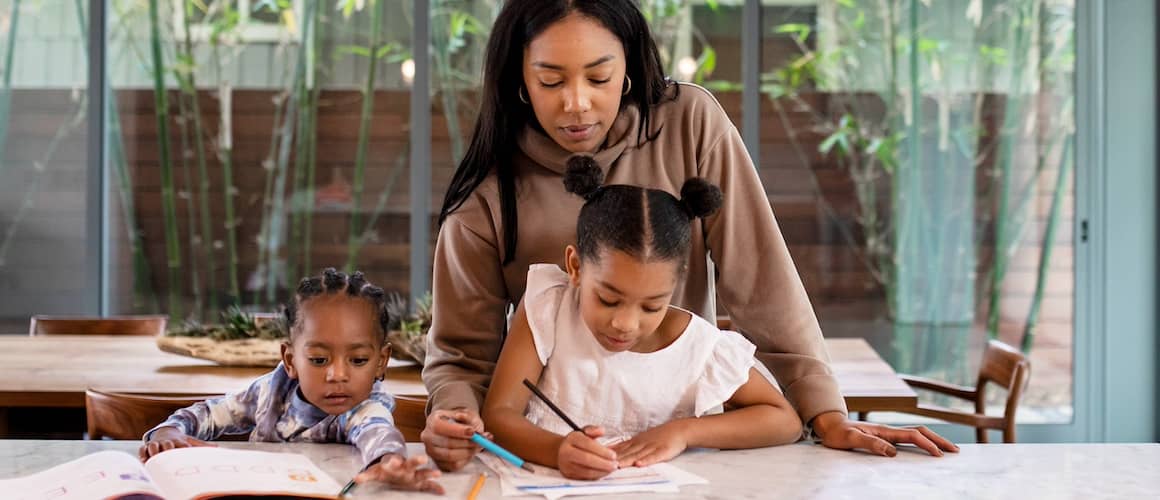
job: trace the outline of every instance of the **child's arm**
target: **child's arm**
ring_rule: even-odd
[[[144,443],[139,451],[140,458],[144,460],[163,451],[175,448],[195,446],[211,446],[204,441],[214,440],[224,434],[242,434],[253,430],[256,407],[263,388],[269,385],[276,372],[266,375],[253,382],[246,390],[221,397],[208,399],[177,411],[165,421],[147,432],[143,437]]]
[[[375,389],[367,400],[361,403],[349,412],[345,424],[345,430],[350,442],[358,448],[363,458],[363,463],[368,464],[381,460],[385,461],[387,456],[396,455],[405,459],[407,453],[404,437],[395,425],[391,410],[391,395],[377,390],[382,386],[377,384]]]
[[[645,466],[671,459],[689,447],[732,449],[754,448],[792,443],[800,437],[802,425],[796,412],[781,393],[754,368],[750,368],[748,381],[740,387],[726,403],[724,413],[696,418],[679,419],[651,429],[615,446],[615,450],[620,454],[622,463],[638,466]]]
[[[486,428],[495,435],[497,443],[525,460],[559,469],[567,478],[594,479],[605,476],[617,468],[616,454],[591,438],[602,436],[602,430],[595,427],[586,428],[584,433],[575,432],[561,436],[538,427],[527,420],[524,415],[531,393],[521,382],[525,379],[538,381],[544,368],[539,359],[522,300],[515,312],[513,323],[504,344],[485,399],[482,415]]]

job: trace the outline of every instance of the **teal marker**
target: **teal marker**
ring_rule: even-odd
[[[470,440],[501,458],[510,462],[516,466],[531,472],[535,472],[533,468],[522,459],[498,445],[479,433],[474,433]]]

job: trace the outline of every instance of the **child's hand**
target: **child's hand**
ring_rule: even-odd
[[[208,446],[206,447],[215,447],[216,445],[186,435],[174,427],[164,427],[152,433],[148,442],[147,442],[139,448],[139,457],[142,462],[153,456],[165,451],[177,448]]]
[[[565,477],[573,479],[594,480],[603,477],[616,470],[618,466],[617,453],[593,440],[604,434],[603,428],[595,426],[586,426],[583,433],[579,432],[569,433],[561,444],[558,451],[557,464],[560,471]]]
[[[642,467],[670,460],[678,455],[686,449],[688,444],[684,425],[678,421],[674,421],[651,429],[635,436],[631,439],[617,444],[611,448],[620,455],[620,463],[627,467],[631,466]]]
[[[355,477],[354,482],[361,484],[368,481],[376,481],[384,483],[395,489],[427,492],[442,495],[444,491],[443,487],[433,479],[440,477],[441,473],[438,469],[421,469],[429,461],[425,455],[414,456],[406,459],[397,455],[391,455],[385,457],[378,463]]]

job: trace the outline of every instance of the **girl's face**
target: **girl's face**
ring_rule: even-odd
[[[566,251],[566,266],[573,285],[579,287],[581,315],[587,327],[606,350],[616,352],[626,351],[651,352],[665,346],[666,340],[653,335],[665,318],[677,281],[679,263],[674,261],[643,262],[623,252],[615,250],[602,250],[598,262],[584,261],[581,273],[581,259],[575,247],[570,245]]]
[[[621,41],[611,32],[592,19],[575,14],[571,14],[550,26],[528,44],[524,52],[523,72],[527,98],[530,102],[537,120],[550,137],[562,147],[572,153],[593,152],[600,147],[618,114],[625,81],[625,55]]]
[[[389,345],[382,345],[372,305],[365,300],[339,293],[315,297],[304,303],[300,311],[299,325],[293,335],[293,342],[282,346],[283,362],[289,376],[299,380],[301,392],[307,401],[330,415],[338,415],[348,411],[368,398],[377,379],[384,374],[390,351]]]

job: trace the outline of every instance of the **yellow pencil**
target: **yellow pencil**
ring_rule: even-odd
[[[477,496],[482,489],[486,477],[486,473],[480,473],[471,490],[467,497],[467,500],[476,500]]]

